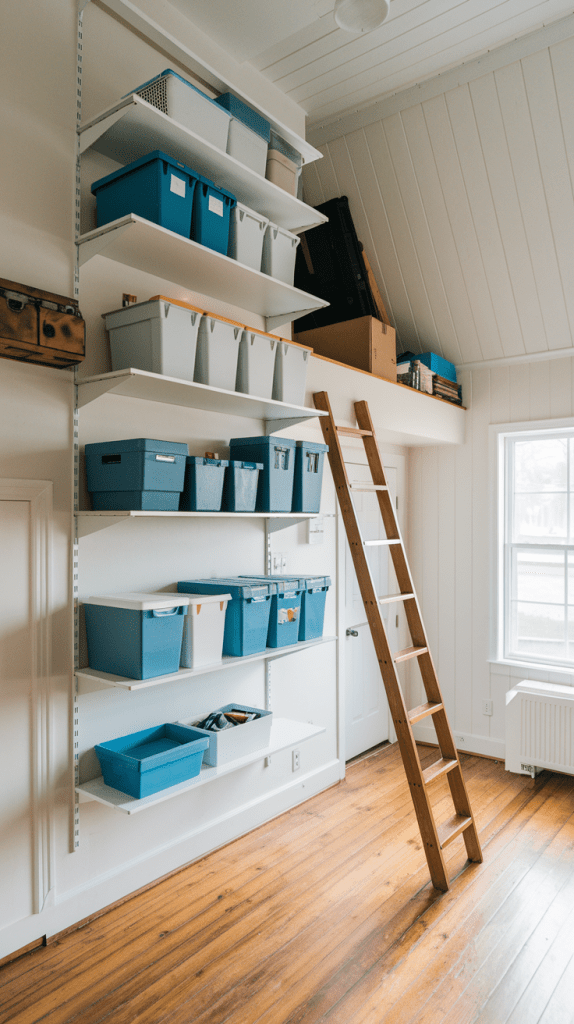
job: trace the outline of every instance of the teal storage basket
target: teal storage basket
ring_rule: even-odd
[[[116,441],[87,444],[85,450],[87,486],[91,496],[94,510],[148,510],[177,511],[184,484],[185,464],[188,448],[187,444],[146,438],[137,438]]]
[[[185,480],[180,502],[180,511],[221,511],[225,470],[228,465],[227,461],[207,458],[188,456],[186,460]]]
[[[245,577],[246,580],[254,582],[269,582],[272,594],[267,646],[271,648],[278,648],[292,645],[298,643],[300,623],[302,595],[304,588],[298,578],[276,577]]]
[[[288,512],[292,510],[296,440],[271,435],[271,436],[234,438],[230,439],[230,458],[257,462],[263,464],[263,469],[259,475],[256,505],[256,511],[265,512]]]
[[[95,749],[106,785],[136,798],[146,797],[191,779],[199,774],[204,753],[209,748],[209,740],[203,730],[177,724],[166,723],[161,725],[96,745]]]
[[[298,440],[296,444],[294,484],[292,512],[316,513],[320,511],[322,481],[325,454],[329,451],[328,445]]]
[[[190,237],[195,186],[200,176],[184,164],[159,150],[154,151],[122,168],[93,183],[90,189],[97,199],[97,225],[101,226],[132,213],[186,237]]]
[[[178,672],[179,668],[185,611],[189,601],[177,594],[152,594],[128,593],[124,594],[89,597],[84,604],[89,664],[91,669],[133,679],[145,679]]]
[[[191,239],[222,254],[227,255],[229,243],[230,218],[231,210],[236,206],[236,199],[234,195],[223,188],[216,186],[212,181],[199,175],[194,197],[191,230]]]
[[[226,511],[241,512],[251,512],[255,511],[259,474],[263,467],[262,463],[236,461],[231,460],[225,472],[225,477],[222,508]]]

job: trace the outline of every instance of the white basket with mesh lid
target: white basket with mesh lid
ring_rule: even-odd
[[[197,88],[172,70],[167,68],[161,74],[132,91],[171,118],[224,152],[226,152],[231,114]]]

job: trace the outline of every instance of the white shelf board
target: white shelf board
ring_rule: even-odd
[[[109,394],[157,402],[221,414],[270,421],[279,429],[328,414],[310,407],[294,406],[278,401],[212,387],[198,383],[153,373],[135,368],[128,368],[78,379],[78,407],[83,407],[105,394]]]
[[[75,513],[78,537],[82,537],[94,532],[114,525],[127,519],[146,518],[167,518],[194,519],[198,518],[246,520],[255,519],[263,519],[268,521],[269,532],[275,532],[290,527],[317,517],[318,513],[256,512],[243,513],[239,512],[177,511],[101,510],[84,510]]]
[[[266,329],[271,330],[316,309],[329,305],[326,301],[248,267],[211,249],[134,214],[129,214],[82,235],[78,240],[80,266],[98,254],[171,282],[180,286],[227,302],[260,315],[266,319]]]
[[[320,213],[183,126],[137,95],[131,95],[80,128],[80,141],[81,153],[91,148],[124,165],[156,150],[166,152],[233,193],[240,202],[255,210],[275,223],[293,232],[302,231],[325,222],[327,218]]]
[[[266,660],[275,660],[316,646],[335,641],[336,636],[325,636],[317,639],[299,643],[281,648],[268,648],[263,652],[243,657],[236,657],[224,656],[222,662],[199,670],[181,669],[178,672],[143,680],[136,680],[98,671],[88,668],[79,670],[75,673],[77,678],[79,691],[84,687],[93,690],[94,686],[98,684],[134,691],[204,676],[213,672],[230,669],[238,666]]]
[[[164,802],[201,785],[215,780],[260,760],[319,735],[326,731],[325,727],[292,721],[288,719],[274,719],[271,726],[271,736],[269,746],[217,767],[202,766],[199,775],[192,779],[144,798],[133,798],[113,788],[106,786],[101,776],[89,782],[80,785],[75,789],[80,795],[80,800],[94,800],[127,814],[133,814],[159,803]]]

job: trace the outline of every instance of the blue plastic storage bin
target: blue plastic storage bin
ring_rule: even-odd
[[[456,369],[455,365],[443,358],[431,352],[413,356],[413,358],[417,359],[434,372],[443,377],[456,383],[457,379],[456,374]]]
[[[177,672],[179,668],[184,619],[188,601],[179,594],[153,594],[127,593],[123,594],[90,597],[84,603],[89,665],[91,669],[133,679],[145,679]]]
[[[236,204],[235,196],[202,176],[198,176],[198,181],[195,191],[191,229],[191,238],[195,241],[220,253],[227,255],[229,243],[230,215]]]
[[[290,512],[292,508],[294,474],[296,440],[275,436],[234,438],[230,440],[230,458],[263,463],[263,469],[259,475],[256,510],[263,512]]]
[[[92,497],[93,510],[129,510],[178,511],[180,494],[183,489],[186,459],[188,452],[188,444],[143,438],[89,444],[85,446],[87,486]]]
[[[178,583],[178,591],[182,593],[231,594],[231,599],[227,605],[223,646],[223,654],[238,657],[261,653],[266,650],[271,604],[271,584],[260,582],[252,583],[240,578],[225,579],[191,580]]]
[[[216,102],[230,113],[234,117],[246,124],[251,130],[255,132],[269,144],[270,139],[270,122],[265,119],[261,114],[253,109],[229,91],[216,98]]]
[[[271,606],[267,642],[267,646],[271,648],[278,648],[296,644],[299,639],[299,632],[303,587],[298,578],[274,577],[241,577],[254,583],[268,582],[272,592]]]
[[[179,724],[166,723],[161,725],[96,745],[95,749],[102,771],[105,784],[135,798],[146,797],[199,775],[204,752],[209,748],[209,740],[204,731]]]
[[[292,510],[296,512],[315,513],[320,511],[322,480],[325,454],[329,451],[328,445],[299,440],[296,442],[295,463],[295,469]]]
[[[188,456],[186,460],[185,478],[183,491],[180,500],[180,511],[221,511],[225,469],[229,463],[224,460]]]
[[[225,477],[222,508],[226,511],[241,512],[251,512],[255,511],[259,474],[263,467],[262,463],[236,461],[231,460],[225,472]]]
[[[184,164],[160,151],[154,151],[93,183],[91,189],[97,200],[97,225],[101,226],[131,213],[135,214],[186,237],[190,238],[194,193],[199,175]]]
[[[285,581],[295,583],[301,588],[301,611],[298,638],[299,642],[311,640],[320,638],[323,634],[325,607],[327,593],[331,584],[331,578],[327,576],[283,576],[261,577],[273,581]]]

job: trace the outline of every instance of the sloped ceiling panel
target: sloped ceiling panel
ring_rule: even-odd
[[[325,158],[305,169],[305,199],[313,205],[340,194],[348,195],[358,233],[365,246],[393,322],[397,327],[400,350],[433,350],[459,365],[572,348],[574,333],[574,38],[569,38],[483,76],[393,114],[321,146]]]

